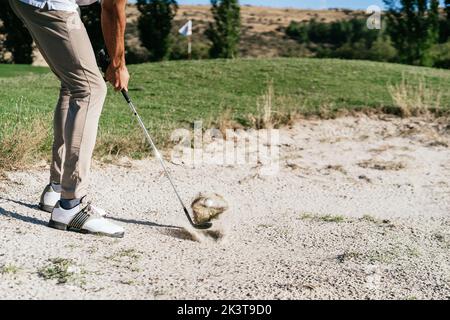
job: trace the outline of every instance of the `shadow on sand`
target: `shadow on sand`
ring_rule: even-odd
[[[167,225],[158,224],[153,222],[147,221],[143,221],[132,219],[125,219],[109,217],[112,220],[125,223],[141,225],[148,226],[154,228],[159,228],[158,232],[165,235],[178,239],[191,241],[198,242],[198,238],[186,229],[182,227]]]
[[[112,217],[108,217],[108,219],[124,223],[148,226],[154,228],[158,228],[160,233],[174,238],[182,240],[186,240],[195,242],[199,242],[198,236],[194,233],[182,227],[177,226],[160,224],[148,221],[143,221],[132,219],[125,219]],[[28,216],[7,210],[1,207],[0,203],[0,215],[13,218],[27,223],[31,223],[36,225],[47,226],[47,221],[42,220],[37,218]],[[6,201],[7,202],[11,202],[24,207],[35,210],[39,210],[39,207],[37,205],[31,204],[18,200],[14,200],[6,198],[0,197],[0,202]],[[209,231],[209,232],[204,233],[215,240],[219,240],[221,238],[221,234],[216,234],[216,232]]]
[[[7,210],[3,208],[0,205],[0,215],[2,215],[16,219],[27,223],[31,223],[37,225],[47,225],[47,221],[45,221],[32,217],[31,217]],[[0,197],[0,201],[5,201],[14,203],[30,209],[39,210],[38,206],[20,201],[18,200],[14,200],[6,198]]]

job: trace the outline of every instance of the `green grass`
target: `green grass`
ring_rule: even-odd
[[[25,76],[41,74],[49,73],[49,69],[45,67],[37,67],[29,65],[14,65],[0,64],[0,78],[20,77]]]
[[[12,264],[6,264],[8,265],[3,265],[0,269],[0,274],[17,274],[20,270],[20,268]]]
[[[325,216],[321,216],[320,219],[321,220],[325,222],[329,222],[340,223],[345,221],[345,217],[340,215],[323,215]]]
[[[68,270],[72,264],[72,260],[60,258],[49,259],[50,264],[38,270],[38,275],[46,280],[51,280],[56,279],[58,284],[66,284],[69,280],[73,278],[74,273]]]
[[[172,129],[182,127],[190,127],[195,120],[203,120],[208,123],[217,123],[225,112],[230,113],[233,120],[245,126],[251,126],[250,115],[257,115],[261,112],[257,106],[269,83],[273,81],[274,93],[274,111],[282,113],[288,110],[308,115],[312,114],[333,115],[338,111],[344,109],[356,111],[373,109],[389,111],[397,111],[387,87],[400,84],[403,78],[413,85],[423,80],[430,89],[441,94],[442,112],[450,111],[450,92],[448,88],[450,81],[450,71],[419,67],[361,61],[302,59],[286,59],[247,60],[183,61],[136,65],[130,66],[131,75],[130,92],[144,121],[155,135],[160,145],[164,145]],[[57,99],[59,83],[48,69],[16,65],[0,65],[0,154],[7,155],[15,153],[24,154],[8,161],[0,159],[0,167],[8,167],[7,163],[21,163],[49,153],[51,142],[51,127],[52,113]],[[96,155],[119,154],[140,157],[147,152],[136,124],[121,96],[110,89],[101,121]],[[17,140],[22,132],[31,132],[32,136]],[[12,146],[26,143],[30,145],[18,151]],[[30,148],[33,156],[27,155]]]
[[[308,220],[322,222],[334,223],[338,223],[345,222],[345,217],[341,215],[332,215],[330,214],[324,215],[309,213],[302,213],[299,218],[301,220]]]
[[[133,249],[123,249],[108,257],[107,258],[107,259],[120,262],[125,260],[129,262],[130,261],[136,261],[140,259],[141,255],[137,250]]]

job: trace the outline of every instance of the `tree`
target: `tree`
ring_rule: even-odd
[[[440,42],[443,43],[449,40],[450,38],[450,0],[445,0],[444,3],[444,13],[445,11],[444,19],[441,19],[440,24]]]
[[[447,42],[443,44],[438,44],[434,46],[430,49],[430,55],[433,61],[434,62],[433,67],[450,69],[450,42]]]
[[[393,45],[391,40],[389,37],[383,38],[385,37],[380,36],[374,42],[369,50],[367,59],[375,61],[391,62],[395,62],[395,60],[398,55],[397,51]]]
[[[206,31],[206,35],[212,43],[212,46],[210,50],[210,56],[213,58],[233,58],[237,57],[239,48],[238,47],[240,39],[241,19],[239,1],[237,0],[211,0],[212,7],[211,9],[214,19],[214,23],[210,23],[208,28]]]
[[[138,20],[139,37],[143,46],[149,50],[151,61],[160,61],[166,59],[170,53],[171,41],[172,43],[171,35],[173,20],[178,9],[177,1],[173,0],[137,0],[137,7],[141,14]]]
[[[14,13],[7,3],[0,11],[0,20],[1,24],[0,29],[0,34],[4,34],[4,37],[2,46],[4,51],[9,51],[12,55],[11,62],[19,64],[31,64],[33,61],[33,40],[27,29],[23,23]]]
[[[291,38],[306,44],[325,45],[329,46],[333,49],[337,49],[343,45],[355,43],[365,42],[367,47],[370,47],[378,38],[381,32],[377,30],[369,30],[366,26],[366,19],[356,18],[351,18],[353,19],[335,21],[330,23],[324,22],[319,22],[313,19],[308,22],[297,22],[293,21],[286,30],[286,35]]]
[[[388,22],[387,31],[400,55],[401,62],[419,65],[431,65],[427,52],[433,45],[437,43],[439,32],[439,0],[383,0],[388,8]]]
[[[101,23],[101,6],[100,2],[96,2],[88,6],[81,6],[80,8],[81,14],[81,18],[85,26],[91,42],[95,52],[97,53],[100,49],[104,48],[104,42]]]

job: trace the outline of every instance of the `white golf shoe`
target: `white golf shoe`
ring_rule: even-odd
[[[44,190],[41,196],[39,205],[39,209],[47,212],[52,213],[53,210],[57,203],[60,199],[61,197],[61,193],[56,191],[52,185],[53,184],[49,184]]]
[[[43,192],[41,196],[39,205],[39,209],[46,212],[52,213],[56,205],[61,199],[61,193],[55,190],[55,189],[52,184],[48,184],[50,185],[47,185]],[[96,208],[96,212],[102,217],[106,217],[107,215],[106,211],[100,208]]]
[[[71,209],[66,210],[61,207],[59,201],[56,205],[52,213],[51,219],[48,226],[52,228],[60,230],[99,235],[117,238],[123,238],[125,232],[123,228],[104,218],[101,214],[105,214],[105,211],[94,206],[82,199],[81,204]]]

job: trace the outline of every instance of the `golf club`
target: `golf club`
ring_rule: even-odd
[[[151,146],[163,169],[167,178],[172,186],[175,193],[179,201],[190,224],[196,229],[204,230],[212,228],[212,223],[207,222],[200,224],[196,224],[192,219],[188,210],[180,196],[174,183],[168,171],[163,158],[161,154],[157,148],[153,140],[141,118],[138,113],[136,108],[133,103],[127,91],[124,88],[121,92],[131,110],[136,117],[143,131],[148,142]],[[110,63],[110,59],[105,50],[101,49],[98,54],[98,62],[104,74],[105,73]]]

